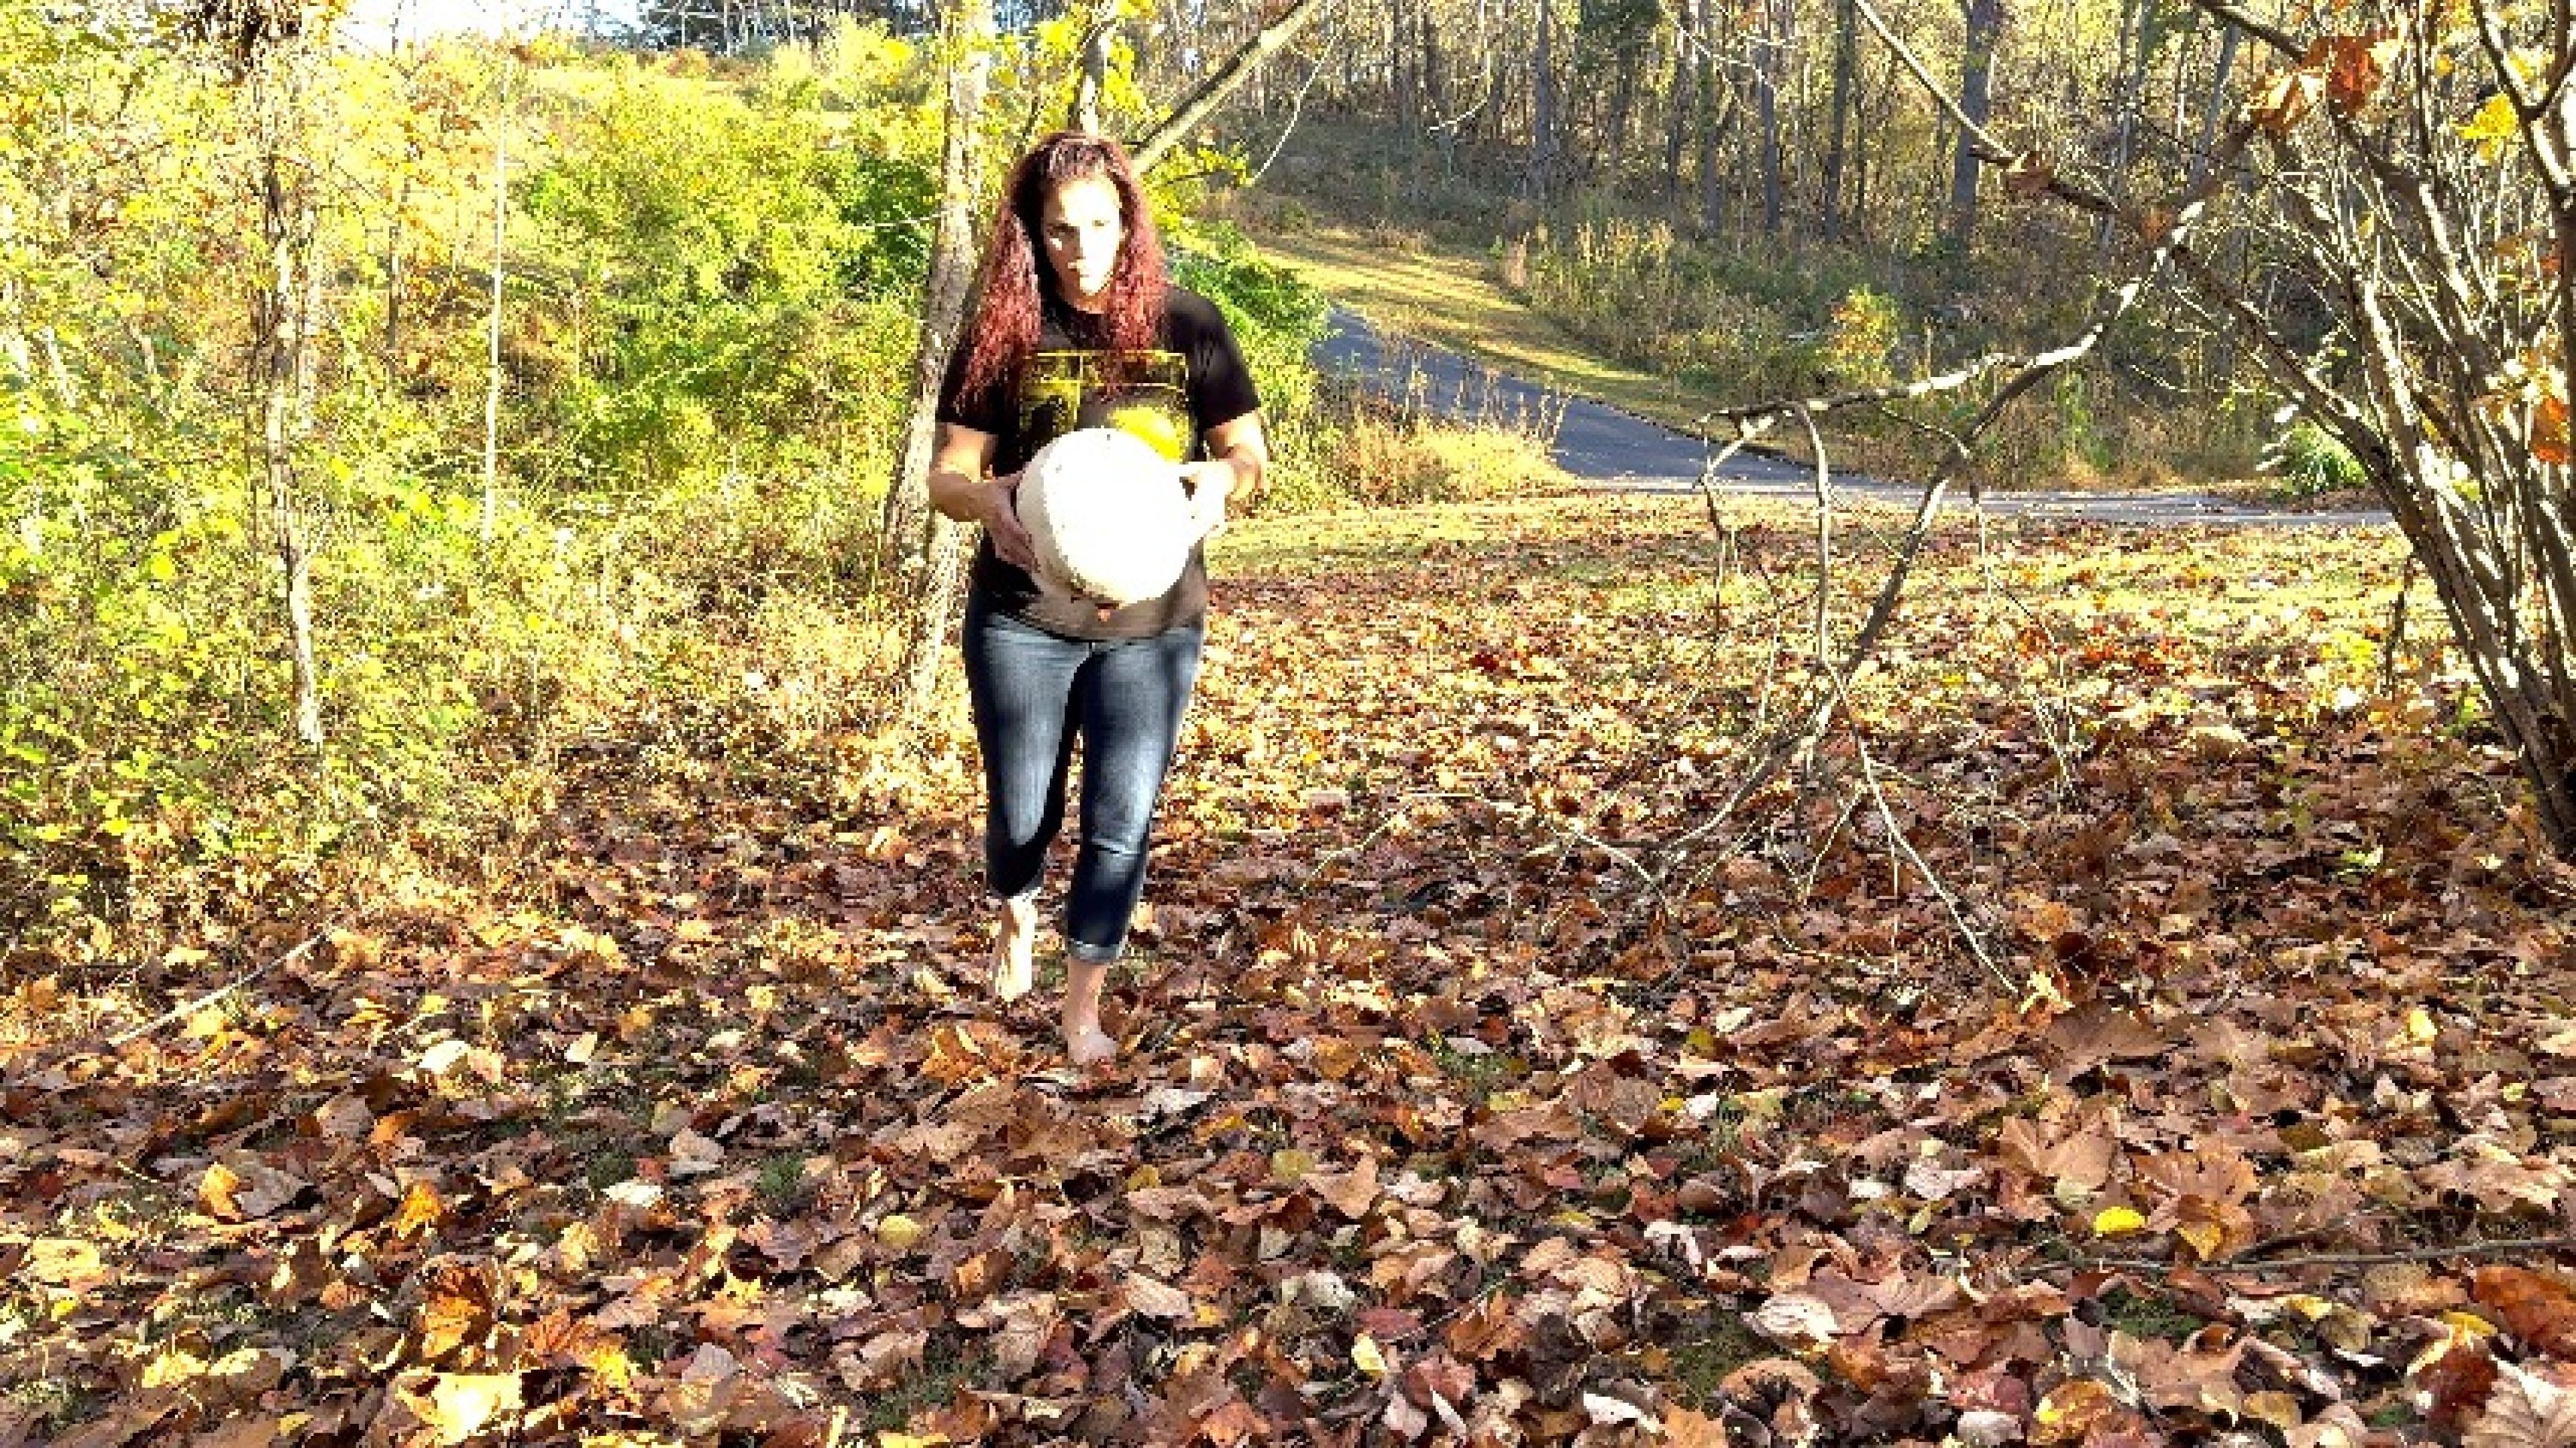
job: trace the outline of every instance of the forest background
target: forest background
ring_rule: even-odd
[[[335,873],[407,857],[504,861],[545,812],[551,757],[585,735],[709,716],[763,716],[788,748],[863,731],[894,626],[878,527],[901,427],[937,190],[944,58],[926,10],[647,9],[640,53],[541,35],[496,44],[452,36],[315,55],[295,94],[272,106],[146,11],[15,6],[0,31],[10,70],[0,345],[16,416],[0,455],[10,499],[0,740],[10,812],[0,828],[0,938],[11,950],[109,957],[129,930],[148,956],[217,921],[309,909]],[[1305,34],[1156,176],[1184,277],[1228,306],[1262,370],[1281,458],[1268,509],[1433,497],[1528,474],[1526,444],[1412,443],[1422,418],[1376,428],[1307,366],[1322,302],[1246,239],[1337,222],[1369,247],[1490,271],[1623,404],[1686,423],[1727,402],[1925,375],[1948,360],[2058,338],[2084,320],[2107,230],[1996,201],[1959,133],[1841,13],[1806,15],[1785,0],[1759,15],[1635,4],[1352,10]],[[2237,343],[2169,302],[2123,325],[2092,368],[2061,373],[1979,453],[1997,480],[2269,478],[2284,491],[2349,491],[2363,481],[2349,453],[2247,369]],[[2228,100],[2233,46],[2217,29],[2156,5],[2062,5],[2017,18],[1995,87],[2037,123],[2184,168]],[[293,358],[290,492],[241,476],[262,302],[262,163],[286,148],[312,321]],[[984,164],[1061,117],[1093,16],[1006,15]],[[1107,115],[1136,129],[1260,18],[1194,10],[1123,27]],[[1998,387],[1991,378],[1898,420],[1858,422],[1846,459],[1920,472],[1919,428],[1957,425]],[[1937,54],[1993,45],[1945,5],[1903,18]],[[2298,309],[2293,278],[2241,238],[2233,258],[2274,306]],[[1442,336],[1437,307],[1387,319]]]

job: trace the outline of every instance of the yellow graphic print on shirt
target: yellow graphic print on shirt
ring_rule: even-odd
[[[1032,357],[1018,388],[1019,434],[1030,453],[1064,433],[1086,426],[1112,426],[1140,438],[1174,463],[1185,459],[1194,435],[1187,394],[1187,360],[1179,353],[1160,351],[1127,354],[1127,380],[1112,396],[1102,394],[1104,354],[1090,351],[1041,351]]]

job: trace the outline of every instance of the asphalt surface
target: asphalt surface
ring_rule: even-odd
[[[1651,493],[1696,493],[1710,449],[1703,441],[1587,399],[1572,398],[1446,351],[1405,340],[1390,342],[1354,314],[1335,308],[1331,331],[1315,352],[1318,365],[1389,397],[1413,397],[1439,415],[1470,421],[1536,416],[1562,406],[1553,459],[1570,474],[1605,490]],[[1989,514],[2145,525],[2292,526],[2354,526],[2388,522],[2387,514],[2372,510],[2299,511],[2261,507],[2205,494],[2043,491],[1986,492],[1981,504]],[[1775,456],[1741,450],[1718,474],[1718,485],[1730,495],[1812,498],[1813,469]],[[1837,471],[1832,480],[1839,500],[1913,511],[1921,494],[1916,485]]]

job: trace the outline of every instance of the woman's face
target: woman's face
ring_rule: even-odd
[[[1106,176],[1078,177],[1062,184],[1047,197],[1042,210],[1042,244],[1060,292],[1069,305],[1086,312],[1104,309],[1126,231],[1118,189]]]

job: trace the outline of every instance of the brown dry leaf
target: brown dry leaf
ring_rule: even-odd
[[[1526,1339],[1526,1330],[1515,1309],[1515,1299],[1501,1292],[1478,1299],[1451,1323],[1444,1337],[1451,1352],[1467,1362],[1486,1362],[1500,1354],[1518,1349]]]
[[[391,1232],[399,1240],[408,1240],[447,1221],[449,1209],[433,1185],[425,1179],[415,1179],[407,1185],[391,1224]]]
[[[2004,1162],[2050,1184],[2051,1193],[2062,1201],[2069,1193],[2079,1200],[2100,1191],[2108,1183],[2119,1149],[2108,1128],[2088,1127],[2051,1142],[2041,1124],[2020,1116],[2005,1120],[1999,1134]]]
[[[90,1242],[67,1238],[37,1238],[30,1244],[23,1260],[15,1269],[15,1274],[29,1281],[55,1286],[85,1289],[109,1281],[113,1275],[104,1266],[99,1248]]]
[[[2403,1262],[2377,1265],[2363,1270],[2361,1277],[2364,1290],[2363,1305],[2382,1317],[2422,1314],[2428,1316],[2466,1301],[2467,1295],[2455,1278],[2438,1274],[2421,1263]]]
[[[1344,1217],[1355,1220],[1365,1217],[1376,1202],[1379,1193],[1378,1170],[1374,1157],[1362,1156],[1352,1171],[1341,1173],[1310,1172],[1302,1178],[1302,1184]]]
[[[1913,1319],[1946,1310],[1959,1304],[1964,1299],[1958,1282],[1950,1277],[1933,1273],[1909,1276],[1900,1272],[1865,1288],[1863,1295],[1881,1314],[1892,1318]]]
[[[245,1155],[211,1164],[199,1182],[198,1199],[211,1215],[231,1223],[265,1218],[286,1207],[311,1186],[307,1181]]]
[[[2576,1394],[2513,1364],[2501,1364],[2486,1406],[2462,1438],[2463,1448],[2576,1448]]]
[[[52,1448],[119,1448],[149,1434],[183,1405],[185,1400],[177,1393],[164,1390],[149,1393],[140,1401],[119,1405],[104,1416],[78,1425],[52,1440]]]
[[[2337,1402],[2330,1405],[2312,1421],[2283,1428],[2285,1448],[2363,1448],[2375,1440],[2370,1427],[2349,1403]]]
[[[1406,1367],[1402,1377],[1403,1390],[1420,1406],[1433,1409],[1435,1397],[1454,1407],[1466,1401],[1474,1389],[1476,1380],[1474,1369],[1446,1353],[1436,1351]]]
[[[1746,1323],[1763,1336],[1792,1349],[1815,1347],[1830,1339],[1839,1329],[1834,1309],[1814,1294],[1792,1292],[1774,1295],[1745,1317]]]
[[[703,1175],[724,1170],[724,1148],[720,1143],[686,1126],[670,1137],[668,1169],[675,1176]]]
[[[1428,1430],[1431,1424],[1431,1416],[1401,1394],[1390,1394],[1380,1418],[1380,1423],[1402,1440],[1409,1442],[1418,1438]]]
[[[2409,1368],[2409,1385],[2428,1405],[2427,1420],[2437,1431],[2455,1435],[2483,1411],[2497,1379],[2498,1365],[2482,1341],[2454,1339],[2439,1344]]]
[[[2557,1278],[2523,1268],[2499,1264],[2481,1267],[2473,1280],[2472,1293],[2476,1301],[2494,1310],[2508,1331],[2529,1346],[2563,1359],[2576,1359],[2576,1289]]]
[[[1675,1406],[1666,1409],[1663,1416],[1664,1437],[1674,1448],[1729,1448],[1730,1439],[1721,1421],[1685,1407]]]
[[[2312,45],[2305,63],[2323,69],[2328,99],[2338,115],[2351,117],[2367,106],[2384,84],[2388,68],[2398,54],[2399,38],[2392,29],[2358,34],[2319,37]]]
[[[189,1440],[189,1448],[269,1448],[280,1440],[282,1429],[280,1421],[272,1416],[255,1414],[227,1420],[214,1428],[196,1435]]]
[[[333,1097],[315,1110],[314,1123],[323,1136],[329,1139],[362,1140],[370,1133],[375,1117],[364,1098],[353,1093],[343,1093]]]
[[[2485,1210],[2504,1213],[2526,1210],[2555,1211],[2569,1184],[2567,1171],[2555,1162],[2542,1158],[2525,1158],[2483,1133],[2471,1133],[2453,1144],[2453,1157],[2416,1170],[2415,1181],[2432,1190],[2456,1193],[2472,1200]]]
[[[919,1372],[930,1337],[926,1330],[907,1326],[879,1333],[854,1350],[846,1350],[835,1357],[834,1365],[846,1386],[862,1394],[885,1391],[911,1374]]]
[[[1737,1401],[1809,1399],[1823,1391],[1823,1382],[1813,1371],[1794,1359],[1774,1357],[1754,1360],[1738,1367],[1720,1381],[1720,1396]]]
[[[995,1066],[967,1024],[954,1023],[937,1027],[931,1034],[929,1055],[920,1068],[925,1076],[944,1085],[957,1086],[987,1078],[994,1074]]]
[[[2040,1445],[2081,1443],[2111,1421],[2119,1412],[2119,1404],[2104,1384],[2088,1377],[2060,1383],[2046,1394],[2033,1410],[2029,1442]]]
[[[2159,1187],[2172,1198],[2199,1198],[2210,1203],[2237,1204],[2253,1196],[2259,1182],[2252,1164],[2239,1149],[2216,1141],[2190,1150],[2142,1156],[2133,1163],[2138,1178]]]
[[[191,1397],[202,1407],[221,1409],[252,1401],[276,1388],[296,1365],[295,1355],[280,1347],[244,1347],[225,1354],[206,1367],[205,1373],[187,1386]]]
[[[2053,167],[2042,152],[2033,149],[2023,151],[2006,167],[2003,176],[2004,186],[2013,198],[2026,200],[2045,193],[2054,178]]]
[[[2129,1365],[2148,1404],[2159,1408],[2184,1409],[2217,1416],[2236,1416],[2244,1410],[2244,1396],[2235,1379],[2246,1350],[2242,1342],[2226,1342],[2226,1329],[2214,1327],[2179,1345],[2159,1338],[2138,1339]]]
[[[441,1448],[452,1448],[482,1433],[505,1427],[504,1418],[522,1409],[522,1374],[480,1374],[414,1373],[395,1381],[389,1396],[387,1412],[405,1411],[412,1421],[402,1426],[426,1431]]]
[[[1235,1448],[1244,1443],[1268,1438],[1272,1432],[1269,1423],[1253,1405],[1238,1397],[1227,1400],[1197,1422],[1197,1432],[1214,1448]]]
[[[2166,1040],[2132,1013],[2097,1003],[2084,1005],[2053,1020],[2042,1040],[2060,1057],[2063,1072],[2070,1077],[2109,1061],[2148,1059],[2161,1055],[2168,1049]]]
[[[2543,463],[2563,467],[2576,459],[2576,446],[2571,446],[2570,404],[2566,398],[2551,396],[2542,399],[2535,410],[2531,440],[2532,457]]]
[[[2191,1247],[2200,1262],[2212,1262],[2235,1254],[2252,1245],[2258,1232],[2250,1212],[2233,1201],[2214,1201],[2196,1194],[2182,1197],[2170,1206],[2171,1230]]]
[[[471,1264],[452,1260],[435,1263],[426,1274],[422,1301],[415,1324],[419,1360],[434,1363],[465,1346],[482,1341],[496,1322],[491,1282],[487,1273]]]
[[[1128,1306],[1142,1315],[1169,1321],[1182,1321],[1194,1316],[1194,1305],[1188,1292],[1145,1275],[1131,1273],[1121,1281],[1119,1290]]]
[[[989,1338],[997,1375],[1003,1382],[1016,1382],[1034,1369],[1057,1321],[1057,1306],[1053,1296],[1038,1296],[1012,1303],[999,1328]]]

